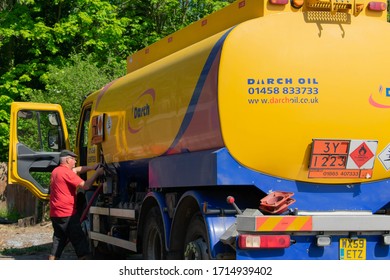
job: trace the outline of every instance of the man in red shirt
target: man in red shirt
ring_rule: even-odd
[[[50,215],[54,231],[53,236],[53,243],[51,253],[49,260],[59,259],[68,241],[70,241],[75,250],[76,254],[79,259],[89,259],[90,253],[88,241],[81,227],[80,218],[76,210],[76,197],[78,188],[88,190],[99,176],[103,174],[104,170],[97,164],[94,166],[81,166],[75,167],[77,155],[69,150],[63,150],[60,154],[60,165],[54,169],[51,175],[50,188]],[[78,175],[93,170],[97,170],[90,178],[85,181]]]

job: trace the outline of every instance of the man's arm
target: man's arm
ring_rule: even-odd
[[[85,173],[89,171],[96,170],[99,166],[100,164],[98,163],[93,166],[81,166],[75,167],[72,169],[75,173],[80,174],[81,174]]]
[[[96,171],[90,178],[85,181],[82,181],[77,187],[81,188],[85,190],[88,190],[93,184],[98,177],[103,174],[105,168],[101,167],[96,170]],[[91,169],[89,170],[94,170],[92,169]]]

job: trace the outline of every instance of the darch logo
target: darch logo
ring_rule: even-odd
[[[154,88],[150,88],[145,91],[140,95],[138,97],[132,105],[131,112],[129,115],[128,127],[128,131],[133,134],[139,132],[142,128],[145,122],[143,121],[145,117],[148,117],[151,113],[151,109],[155,101],[155,96],[156,96]]]
[[[381,84],[379,87],[378,94],[377,95],[371,94],[369,98],[369,103],[373,106],[379,108],[390,108],[390,88],[383,88],[383,86]]]

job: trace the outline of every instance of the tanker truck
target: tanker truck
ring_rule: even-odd
[[[77,194],[79,210],[85,214],[84,224],[93,251],[134,252],[148,259],[331,260],[390,260],[390,142],[390,81],[388,71],[390,63],[390,27],[387,21],[387,6],[385,1],[352,0],[239,0],[226,7],[127,57],[127,74],[86,96],[81,109],[75,146],[79,165],[104,164],[105,174],[92,190]],[[16,102],[11,105],[9,183],[23,185],[42,200],[49,199],[50,189],[42,180],[58,163],[61,149],[70,148],[64,116],[60,105]]]

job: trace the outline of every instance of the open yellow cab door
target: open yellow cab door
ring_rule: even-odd
[[[11,107],[9,157],[8,174],[8,183],[21,185],[25,187],[40,199],[47,200],[49,197],[49,187],[51,171],[59,164],[59,154],[62,149],[69,149],[69,143],[68,134],[62,109],[60,105],[54,104],[12,102]]]

